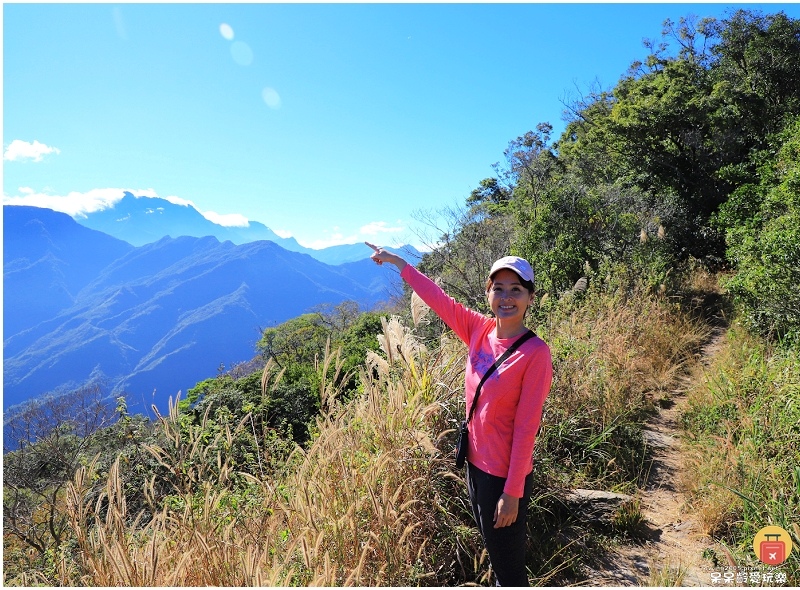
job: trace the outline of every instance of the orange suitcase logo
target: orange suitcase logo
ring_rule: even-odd
[[[762,563],[775,566],[781,564],[786,561],[790,554],[792,549],[792,542],[788,532],[782,528],[777,526],[766,526],[759,531],[755,536],[753,542],[753,548],[757,557]]]

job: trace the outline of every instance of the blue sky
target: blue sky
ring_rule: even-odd
[[[366,240],[388,246],[409,242],[421,245],[417,234],[428,233],[417,218],[461,203],[500,159],[508,142],[546,120],[561,131],[563,106],[595,83],[611,89],[633,61],[647,56],[642,39],[659,39],[663,21],[689,15],[722,17],[732,8],[753,8],[800,18],[800,4],[50,4],[4,4],[3,15],[3,202],[51,207],[75,215],[112,204],[125,190],[192,204],[211,219],[228,225],[256,220],[310,248]]]

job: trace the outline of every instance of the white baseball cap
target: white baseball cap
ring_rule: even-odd
[[[518,274],[523,280],[527,281],[534,282],[534,273],[531,266],[528,261],[522,258],[514,256],[507,256],[497,260],[493,265],[489,274],[489,279],[497,272],[502,269],[506,269],[511,270]]]

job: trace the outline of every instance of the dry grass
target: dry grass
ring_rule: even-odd
[[[708,328],[680,311],[677,305],[670,304],[658,296],[640,292],[628,297],[597,295],[550,326],[550,333],[546,336],[555,352],[555,373],[558,404],[566,414],[573,414],[587,407],[597,408],[602,425],[610,424],[619,417],[630,413],[632,408],[642,408],[646,395],[657,398],[674,388],[677,379],[694,360],[700,346],[708,337]]]
[[[122,487],[119,460],[110,469],[105,488],[96,498],[92,493],[93,465],[80,469],[68,491],[68,510],[79,549],[83,574],[79,584],[106,586],[163,586],[248,585],[260,583],[259,572],[249,567],[263,557],[253,553],[253,523],[236,514],[232,490],[233,474],[223,452],[210,453],[221,443],[230,445],[236,430],[227,429],[209,441],[204,440],[200,429],[195,429],[188,439],[181,439],[176,402],[162,425],[175,444],[174,449],[152,448],[151,452],[172,471],[175,493],[164,503],[154,497],[155,479],[143,490],[151,510],[129,515]]]
[[[80,470],[69,492],[69,512],[80,552],[82,583],[105,586],[396,585],[441,584],[455,567],[444,556],[453,557],[458,538],[442,539],[440,520],[453,518],[445,488],[463,485],[450,469],[451,459],[439,450],[448,446],[436,437],[448,429],[443,404],[460,392],[463,375],[463,352],[459,346],[445,346],[435,355],[429,355],[396,319],[385,323],[381,342],[388,359],[373,356],[364,375],[365,395],[344,407],[335,405],[336,392],[328,381],[322,394],[328,410],[318,421],[316,438],[307,450],[296,449],[299,468],[284,481],[272,482],[232,472],[221,449],[230,444],[236,429],[228,429],[209,442],[201,437],[202,428],[195,430],[196,437],[182,435],[176,403],[162,424],[173,444],[170,448],[152,448],[153,455],[173,472],[174,494],[159,508],[150,486],[152,514],[129,515],[127,511],[117,464],[110,474],[104,490],[96,499],[92,493],[92,465]],[[251,497],[246,513],[235,509],[243,500],[234,483],[244,477]]]
[[[676,564],[670,561],[665,562],[651,559],[648,564],[649,576],[640,580],[640,585],[648,587],[683,587],[687,571],[687,568],[679,562]]]

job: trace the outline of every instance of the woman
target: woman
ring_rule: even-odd
[[[485,373],[517,340],[529,331],[524,324],[525,314],[534,297],[534,274],[529,263],[520,257],[508,256],[497,260],[489,271],[485,292],[494,317],[489,318],[456,302],[432,281],[398,255],[368,243],[374,251],[371,257],[378,265],[388,262],[398,267],[401,276],[411,287],[469,347],[465,380],[466,407],[469,420],[467,484],[475,518],[488,552],[499,586],[528,586],[525,554],[527,506],[532,492],[532,460],[534,444],[541,418],[543,406],[552,383],[552,361],[548,346],[535,335],[525,341],[484,381],[475,404],[476,391]]]

